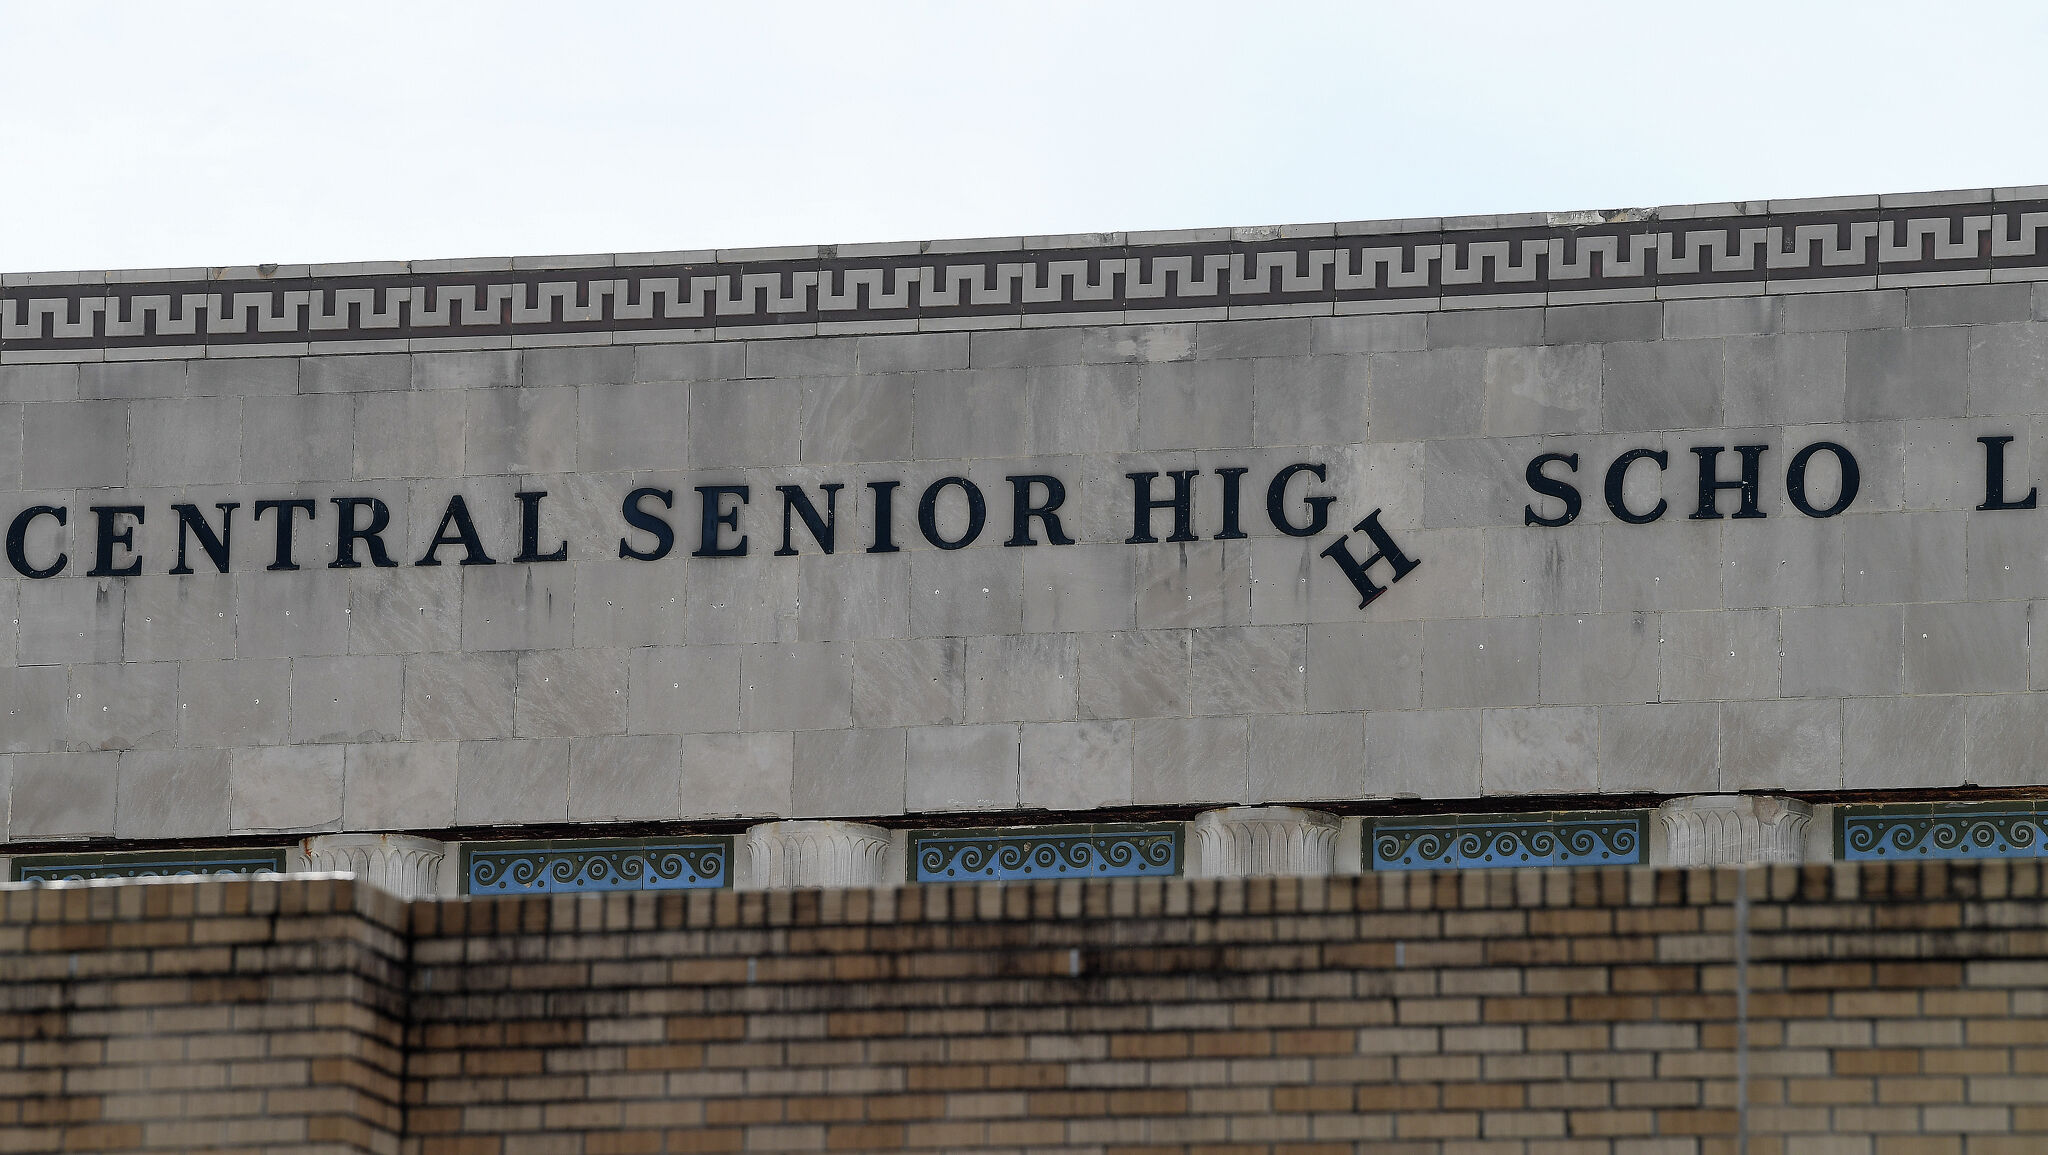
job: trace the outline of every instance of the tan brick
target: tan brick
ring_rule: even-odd
[[[1612,934],[1614,912],[1607,910],[1591,910],[1567,909],[1563,910],[1535,910],[1528,913],[1528,934],[1533,937],[1556,936],[1575,939]]]
[[[1399,1000],[1396,1005],[1396,1020],[1403,1024],[1425,1024],[1470,1023],[1479,1021],[1480,1000],[1468,998],[1418,999]]]
[[[1006,1119],[992,1121],[987,1125],[986,1142],[997,1147],[1026,1148],[1043,1148],[1059,1145],[1066,1128],[1061,1120]],[[874,1149],[892,1149],[883,1146]]]
[[[644,1130],[629,1129],[616,1131],[590,1131],[584,1137],[584,1150],[590,1155],[650,1155],[663,1150],[663,1133],[658,1130]]]
[[[1533,916],[1529,913],[1513,910],[1490,910],[1486,911],[1460,911],[1448,912],[1443,916],[1442,929],[1446,937],[1492,939],[1518,937],[1530,933],[1531,917],[1541,917],[1542,911]]]
[[[1919,990],[1879,990],[1875,991],[1839,992],[1833,996],[1833,1014],[1847,1018],[1891,1018],[1915,1016],[1921,1012]]]
[[[1960,963],[1944,961],[1918,961],[1914,962],[1879,962],[1875,969],[1875,984],[1880,987],[1925,988],[1952,988],[1961,986],[1964,979],[1964,968]]]
[[[956,1037],[945,1040],[946,1057],[954,1062],[994,1062],[1022,1060],[1029,1056],[1029,1043],[1021,1037]]]
[[[1481,1066],[1478,1056],[1469,1055],[1453,1056],[1406,1055],[1396,1058],[1396,1079],[1414,1082],[1424,1081],[1441,1082],[1477,1080]]]
[[[1877,1082],[1877,1100],[1882,1103],[1911,1104],[1957,1102],[1962,1100],[1964,1085],[1963,1079],[1927,1076],[1913,1077],[1880,1077]]]
[[[1271,1108],[1276,1111],[1304,1113],[1327,1112],[1347,1112],[1354,1108],[1355,1096],[1352,1088],[1339,1086],[1311,1086],[1307,1087],[1277,1087],[1271,1092]],[[1192,1105],[1201,1110],[1202,1103],[1198,1098]]]
[[[905,1033],[906,1016],[900,1011],[882,1012],[839,1012],[826,1016],[827,1033],[834,1037],[857,1037],[864,1038]]]
[[[1353,1051],[1356,1045],[1356,1032],[1345,1030],[1282,1030],[1273,1034],[1273,1053],[1279,1055],[1324,1055],[1347,1054]]]
[[[1697,1080],[1677,1078],[1641,1079],[1620,1078],[1613,1085],[1614,1104],[1618,1107],[1630,1108],[1643,1107],[1690,1107],[1702,1103],[1702,1086]]]
[[[955,1119],[986,1119],[1019,1117],[1026,1113],[1028,1099],[1025,1094],[1017,1092],[957,1092],[946,1095],[946,1116]]]
[[[970,1122],[940,1122],[908,1124],[905,1129],[904,1143],[907,1148],[965,1149],[982,1144],[988,1126],[980,1121]]]
[[[1787,1101],[1796,1104],[1857,1104],[1874,1102],[1875,1080],[1859,1078],[1796,1078],[1786,1081]]]
[[[736,1040],[746,1037],[746,1019],[738,1015],[718,1016],[677,1016],[670,1019],[667,1025],[667,1038],[671,1041],[712,1040]]]
[[[1668,993],[1691,992],[1699,989],[1699,969],[1689,965],[1665,965],[1661,966],[1616,966],[1610,973],[1610,987],[1616,993]]]
[[[2002,990],[1962,990],[1937,988],[1926,990],[1922,997],[1922,1014],[1938,1017],[1998,1017],[2009,1013],[2012,994]]]
[[[1807,1122],[1813,1128],[1843,1134],[1859,1134],[1864,1135],[1917,1133],[1920,1129],[1920,1113],[1917,1107],[1876,1106],[1842,1106],[1824,1109],[1812,1109],[1815,1117]]]
[[[495,1136],[465,1136],[446,1135],[427,1137],[422,1144],[422,1155],[497,1155],[503,1148],[502,1138]]]
[[[863,1100],[856,1096],[796,1096],[785,1100],[785,1119],[791,1122],[839,1122],[860,1120],[865,1113]]]
[[[1968,1100],[1973,1103],[1986,1104],[2048,1104],[2048,1080],[2029,1076],[2000,1077],[1996,1076],[1973,1076],[1968,1081]]]
[[[2048,1107],[2038,1107],[2020,1106],[2013,1109],[2013,1127],[2015,1132],[2048,1135]]]
[[[2011,1109],[2003,1106],[1943,1105],[1923,1108],[1924,1129],[1933,1132],[2008,1132],[2011,1125]]]
[[[1793,1021],[1784,1024],[1784,1041],[1786,1046],[1798,1048],[1857,1048],[1870,1046],[1875,1038],[1874,1024],[1867,1020],[1833,1019]]]
[[[1274,1035],[1266,1031],[1218,1031],[1193,1033],[1189,1036],[1190,1054],[1197,1057],[1219,1057],[1264,1055],[1273,1053]]]
[[[1395,1119],[1395,1135],[1403,1139],[1451,1139],[1475,1137],[1478,1133],[1479,1115],[1468,1112],[1439,1111],[1426,1113],[1397,1115]]]
[[[1144,1059],[1181,1058],[1191,1054],[1190,1038],[1187,1034],[1168,1032],[1144,1032],[1146,1033],[1116,1035],[1109,1039],[1109,1055],[1114,1058]]]
[[[783,1121],[784,1117],[784,1104],[780,1099],[716,1099],[705,1103],[705,1122],[711,1126],[738,1125]]]
[[[1962,1137],[1958,1135],[1880,1135],[1875,1155],[1962,1155]]]
[[[1526,1089],[1517,1083],[1454,1083],[1443,1086],[1442,1105],[1446,1110],[1517,1111],[1526,1105]],[[1488,1134],[1495,1134],[1489,1127]]]
[[[1917,1074],[1920,1070],[1920,1052],[1911,1048],[1861,1050],[1849,1049],[1835,1051],[1834,1061],[1837,1073],[1844,1075],[1898,1075]]]
[[[2035,1155],[2043,1149],[2043,1136],[2038,1132],[2033,1134],[2008,1136],[1981,1134],[1970,1134],[1967,1141],[1967,1155]]]
[[[1921,1051],[1924,1072],[1928,1074],[1994,1074],[2003,1073],[2010,1069],[2010,1053],[2002,1049],[1933,1048]]]
[[[1568,1017],[1568,999],[1558,996],[1546,997],[1489,997],[1482,1001],[1481,1021],[1490,1022],[1545,1023],[1565,1021]]]
[[[66,1126],[63,1130],[63,1148],[67,1151],[118,1151],[124,1147],[140,1147],[143,1142],[143,1127],[127,1122],[93,1122],[82,1126]]]
[[[1034,1089],[1061,1085],[1062,1074],[1067,1068],[1061,1063],[997,1063],[987,1066],[988,1086],[992,1088],[1015,1089]]]
[[[1971,987],[2017,988],[2033,988],[2041,986],[2042,980],[2038,962],[1985,959],[1970,962],[1964,965],[1965,981]]]
[[[1186,1112],[1188,1097],[1184,1090],[1128,1090],[1110,1092],[1108,1096],[1108,1112],[1112,1115],[1171,1115]]]
[[[1392,1084],[1376,1086],[1361,1086],[1356,1089],[1356,1109],[1367,1112],[1434,1111],[1441,1104],[1441,1092],[1436,1086],[1424,1084]]]
[[[2040,1046],[2048,1043],[2048,1019],[1972,1019],[1965,1023],[1965,1037],[1972,1046]]]
[[[1583,1023],[1573,1026],[1531,1026],[1526,1029],[1527,1046],[1532,1051],[1578,1051],[1607,1048],[1611,1037],[1611,1028],[1604,1023]]]
[[[1574,1021],[1585,1022],[1619,1022],[1651,1020],[1656,1017],[1657,1007],[1656,1000],[1647,996],[1614,996],[1582,995],[1571,998],[1571,1014]]]
[[[1752,1018],[1779,1019],[1824,1019],[1831,1015],[1832,995],[1823,991],[1790,992],[1756,991],[1750,997],[1750,1011]]]
[[[1618,1136],[1647,1135],[1653,1132],[1655,1115],[1648,1111],[1620,1111],[1591,1110],[1567,1112],[1567,1120],[1570,1133],[1581,1136]]]
[[[1604,967],[1537,966],[1529,970],[1525,977],[1525,990],[1531,995],[1578,995],[1604,993],[1610,989],[1610,972]]]

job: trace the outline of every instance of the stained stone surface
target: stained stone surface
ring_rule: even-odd
[[[340,269],[233,286],[243,314],[205,304],[227,290],[188,283],[180,313],[149,277],[0,285],[0,661],[0,783],[13,844],[680,822],[1030,813],[1081,820],[1104,808],[1545,796],[2038,786],[2048,662],[2033,627],[2048,596],[2048,210],[2018,193],[1983,193],[1885,218],[1794,206],[1640,219],[1652,248],[1585,259],[1621,225],[1499,226],[1545,254],[1542,271],[1468,230],[1219,241],[1207,233],[1039,258],[963,241],[907,257],[757,255],[705,268],[703,288],[639,259],[532,278]],[[1414,570],[1372,560],[1370,605],[1339,562],[1374,557],[1368,514]],[[1820,240],[1768,250],[1732,238],[1790,227]],[[1751,518],[1739,445],[1761,445]],[[1719,448],[1703,509],[1699,449]]]

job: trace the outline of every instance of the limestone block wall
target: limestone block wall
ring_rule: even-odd
[[[350,880],[111,882],[0,890],[0,1140],[11,1150],[276,1149],[498,1155],[547,1150],[624,1151],[1499,1152],[1602,1155],[1925,1151],[2017,1155],[2048,1143],[2048,910],[2038,861],[1696,870],[1600,869],[1257,879],[1134,879],[832,891],[554,896],[400,903]]]
[[[13,845],[779,818],[819,819],[1387,799],[2038,786],[2048,667],[2030,629],[2048,596],[2048,516],[2027,498],[2045,476],[2047,203],[2005,190],[1938,197],[1218,233],[448,266],[17,277],[0,282],[0,520],[14,528],[0,582],[0,777]]]

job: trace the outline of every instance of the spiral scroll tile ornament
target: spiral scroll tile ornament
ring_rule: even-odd
[[[10,881],[64,881],[121,878],[167,878],[206,875],[230,875],[285,872],[286,856],[283,848],[252,848],[240,850],[21,856],[11,860]]]
[[[568,840],[553,842],[467,845],[462,852],[465,892],[475,895],[507,893],[573,893],[611,891],[717,889],[730,885],[731,840],[723,835],[692,838],[644,840]]]
[[[910,849],[911,882],[977,881],[1110,877],[1172,876],[1180,872],[1182,826],[1178,823],[1142,825],[1115,824],[929,831],[912,834]]]
[[[2048,858],[2048,815],[2031,803],[2022,801],[2009,804],[1923,804],[1844,807],[1837,811],[1837,853],[1844,861],[1910,861],[1936,859]]]
[[[1480,869],[1592,865],[1637,865],[1647,861],[1646,812],[1543,812],[1369,819],[1366,834],[1366,857],[1373,871]]]

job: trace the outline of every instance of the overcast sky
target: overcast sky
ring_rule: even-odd
[[[104,3],[0,0],[0,269],[13,271],[685,249],[1540,211],[2048,183],[2048,133],[2041,121],[2048,4],[1716,2],[1711,4],[1163,2],[602,4],[598,3]]]

